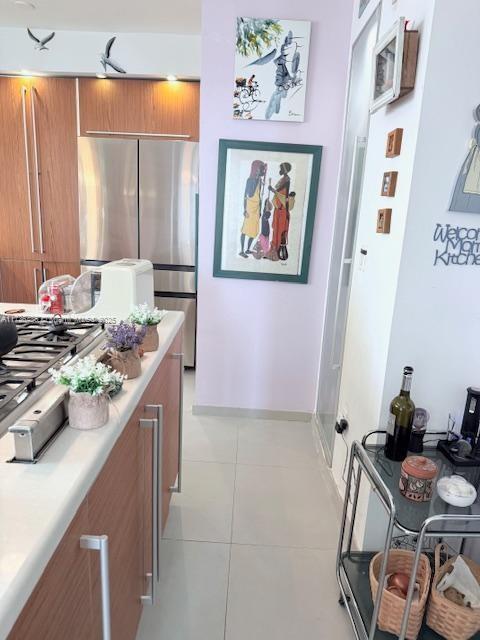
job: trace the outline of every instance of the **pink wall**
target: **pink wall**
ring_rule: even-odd
[[[203,0],[202,35],[200,181],[198,350],[195,405],[307,412],[314,412],[321,340],[341,143],[353,0],[262,0]],[[212,277],[214,243],[218,138],[225,138],[324,145],[309,280],[308,285],[217,278]],[[312,27],[305,123],[233,121],[231,88],[233,79],[235,18],[240,15],[312,20]]]

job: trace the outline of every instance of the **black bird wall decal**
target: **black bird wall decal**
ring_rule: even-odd
[[[50,33],[49,35],[42,39],[35,36],[29,28],[27,28],[28,35],[35,43],[35,49],[40,51],[45,50],[50,50],[46,45],[48,43],[54,38],[55,32]]]
[[[105,52],[100,54],[101,58],[100,59],[105,72],[107,71],[107,66],[111,68],[119,73],[125,74],[126,72],[118,63],[110,57],[111,50],[114,43],[117,37],[112,37],[106,44]]]

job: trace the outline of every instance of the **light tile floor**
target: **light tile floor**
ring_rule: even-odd
[[[188,372],[185,377],[184,454],[183,494],[174,495],[161,547],[161,576],[158,605],[144,609],[137,640],[353,640],[354,636],[344,609],[338,605],[338,590],[335,574],[335,551],[339,525],[339,507],[331,479],[321,456],[317,454],[310,425],[304,423],[192,416],[194,375]]]

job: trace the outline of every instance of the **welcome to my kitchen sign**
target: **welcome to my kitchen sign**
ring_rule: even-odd
[[[454,265],[463,266],[480,266],[480,228],[475,227],[469,228],[437,223],[433,235],[433,239],[437,246],[434,259],[434,266],[450,266]]]

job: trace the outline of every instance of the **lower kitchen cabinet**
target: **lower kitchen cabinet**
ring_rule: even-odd
[[[77,278],[80,274],[80,262],[42,262],[42,276],[44,281],[48,280],[52,278],[64,275],[70,275]]]
[[[101,590],[100,553],[80,548],[80,536],[108,536],[111,640],[135,640],[142,609],[142,596],[151,595],[152,581],[147,575],[158,576],[158,564],[154,566],[154,556],[158,558],[161,534],[168,515],[172,487],[178,474],[181,397],[181,359],[177,356],[183,342],[180,330],[155,373],[73,520],[9,635],[7,640],[103,640],[102,625],[103,616]],[[154,432],[163,423],[162,459],[154,456]],[[163,421],[157,425],[156,421],[162,413]],[[162,412],[156,408],[162,406]]]
[[[69,274],[76,277],[80,274],[80,262],[44,262],[32,260],[25,260],[3,259],[0,262],[0,302],[25,303],[29,303],[33,304],[37,302],[37,297],[38,289],[43,282],[48,279],[65,274]]]
[[[97,640],[102,636],[94,633],[93,619],[92,592],[90,586],[91,560],[90,553],[80,548],[79,541],[81,535],[89,532],[88,504],[86,499],[80,507],[31,596],[9,635],[7,640],[38,640],[42,639],[55,640]]]
[[[42,282],[42,264],[40,261],[20,260],[13,260],[5,259],[0,261],[0,280],[1,302],[33,304],[37,302],[37,291]]]
[[[139,436],[139,421],[143,414],[143,406],[138,406],[122,433],[88,495],[89,535],[107,535],[109,539],[109,568],[112,640],[128,640],[135,637],[142,608],[140,598],[143,587],[142,573],[143,561],[143,506],[139,499],[142,482],[141,443]],[[100,568],[99,553],[90,551],[92,566],[92,583],[95,637],[102,638],[102,621]]]

